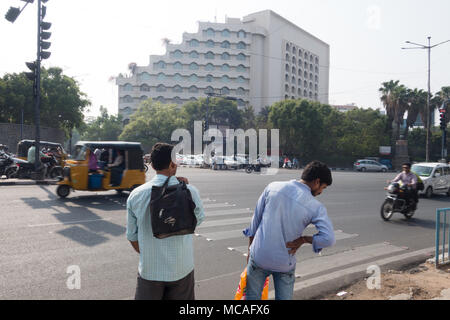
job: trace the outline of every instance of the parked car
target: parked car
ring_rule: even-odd
[[[419,194],[424,194],[427,198],[431,198],[433,194],[440,193],[445,193],[450,197],[450,166],[446,164],[442,163],[417,163],[412,166],[411,171],[419,175],[422,180],[424,184],[424,190],[420,191],[419,190]]]
[[[224,163],[226,167],[226,169],[230,169],[237,170],[239,168],[240,164],[238,160],[235,160],[235,157],[231,156],[228,156],[224,158]]]
[[[389,168],[385,165],[380,164],[380,163],[373,160],[368,160],[364,159],[362,160],[357,160],[354,164],[353,166],[355,170],[363,172],[370,171],[387,172]]]

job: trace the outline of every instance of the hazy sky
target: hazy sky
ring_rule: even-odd
[[[225,16],[240,18],[254,12],[271,9],[329,44],[331,49],[330,84],[330,104],[356,103],[360,107],[381,108],[378,89],[383,81],[399,80],[408,87],[427,89],[427,59],[426,50],[402,50],[406,40],[427,45],[427,37],[432,36],[432,45],[450,39],[450,0],[444,0],[276,0],[224,0],[220,1],[206,0],[183,1],[179,0],[153,1],[145,0],[48,0],[47,5],[47,16],[45,20],[52,23],[51,57],[42,64],[47,67],[54,66],[62,67],[65,74],[74,77],[92,102],[88,115],[97,115],[100,105],[106,106],[111,113],[117,114],[117,86],[110,78],[121,73],[128,73],[127,64],[134,61],[141,66],[148,65],[150,54],[161,54],[165,52],[161,39],[166,37],[180,44],[183,32],[197,32],[198,21],[225,22]],[[0,0],[0,32],[2,46],[0,52],[0,74],[26,71],[25,62],[36,60],[37,0],[26,7],[14,24],[3,18],[10,6],[21,7],[26,3],[18,0]],[[450,85],[450,42],[432,50],[432,92],[439,91],[442,86]]]

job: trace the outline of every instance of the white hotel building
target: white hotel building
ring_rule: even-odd
[[[246,16],[242,19],[227,18],[225,23],[199,22],[199,29],[197,33],[184,33],[182,44],[167,44],[165,55],[151,55],[149,66],[136,66],[129,77],[119,76],[116,81],[119,88],[119,112],[126,121],[137,109],[140,103],[149,98],[166,103],[182,104],[206,96],[207,91],[237,98],[239,108],[251,104],[257,113],[262,108],[284,99],[306,98],[328,104],[330,50],[329,45],[272,11],[267,10]]]

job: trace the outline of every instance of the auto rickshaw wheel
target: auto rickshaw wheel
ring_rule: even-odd
[[[67,185],[59,185],[56,190],[57,194],[60,198],[66,198],[70,193],[70,187]]]

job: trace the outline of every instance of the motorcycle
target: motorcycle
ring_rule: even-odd
[[[414,215],[417,208],[417,204],[412,197],[408,191],[408,187],[405,185],[402,186],[398,183],[392,183],[386,188],[387,192],[386,198],[381,208],[381,216],[383,220],[388,221],[391,219],[394,213],[400,213],[404,215],[407,219],[411,219]]]
[[[250,164],[246,166],[245,171],[246,173],[250,174],[254,171],[256,172],[260,172],[261,170],[261,166],[257,165]]]
[[[16,159],[15,164],[7,168],[5,173],[8,178],[26,179],[41,180],[47,177],[54,179],[63,176],[63,167],[57,166],[57,162],[54,156],[48,156],[40,159],[45,159],[42,163],[41,167],[37,172],[35,169],[35,165],[24,160]]]
[[[14,164],[14,160],[10,155],[6,154],[2,154],[0,157],[0,178],[4,175],[8,176],[6,173],[7,169],[12,165]]]

